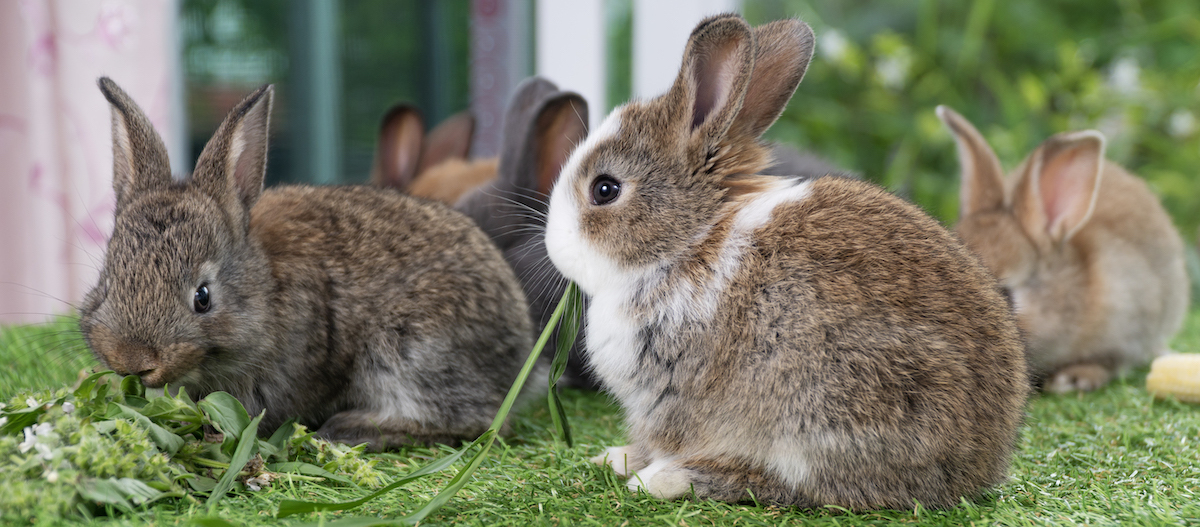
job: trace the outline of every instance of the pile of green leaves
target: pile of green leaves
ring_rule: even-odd
[[[353,448],[318,440],[303,427],[288,421],[265,440],[257,436],[261,416],[251,418],[239,401],[222,391],[194,403],[183,388],[174,395],[147,396],[139,378],[132,376],[122,378],[107,370],[82,378],[73,389],[18,395],[0,409],[0,460],[9,465],[0,474],[0,520],[27,521],[34,515],[64,516],[76,512],[86,517],[125,511],[165,498],[204,499],[210,507],[235,488],[256,490],[278,477],[329,480],[343,485],[378,484],[380,476],[371,462],[358,455],[365,446]]]

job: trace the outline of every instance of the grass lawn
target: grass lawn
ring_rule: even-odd
[[[527,409],[514,421],[513,431],[477,471],[472,482],[423,524],[506,525],[767,525],[794,524],[841,525],[924,524],[936,525],[1033,524],[1144,525],[1200,523],[1200,406],[1151,399],[1144,389],[1144,369],[1097,392],[1084,395],[1035,397],[1029,404],[1028,417],[1008,482],[980,501],[948,510],[909,510],[851,514],[836,510],[798,510],[691,501],[663,502],[629,492],[615,475],[586,461],[606,446],[623,443],[619,410],[604,395],[571,391],[562,394],[577,443],[573,449],[554,443],[551,420],[543,404]],[[343,501],[359,497],[362,493],[319,483],[280,480],[264,491],[230,496],[219,503],[213,515],[236,524],[301,524],[354,516],[398,517],[412,511],[434,496],[454,471],[436,477],[418,481],[352,511],[273,519],[277,504],[284,499]],[[95,364],[80,343],[72,319],[64,318],[47,325],[3,328],[0,339],[0,401],[27,389],[60,387],[73,383],[79,370]],[[98,520],[105,523],[173,525],[208,515],[204,505],[184,498],[160,502],[139,513]],[[377,467],[396,478],[445,454],[449,449],[412,449],[382,457]],[[1191,313],[1186,327],[1173,346],[1179,352],[1200,352],[1200,310]]]

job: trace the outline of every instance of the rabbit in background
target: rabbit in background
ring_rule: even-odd
[[[736,13],[705,18],[691,33],[675,83],[665,95],[620,106],[570,156],[550,197],[545,244],[552,262],[588,296],[586,349],[596,374],[624,409],[629,444],[609,449],[594,460],[629,478],[627,487],[664,499],[685,497],[812,507],[829,504],[856,510],[879,508],[951,507],[1005,480],[1029,388],[1024,350],[1015,320],[993,276],[955,236],[918,208],[873,185],[852,178],[756,176],[769,166],[769,148],[758,140],[785,108],[808,66],[815,41],[810,27],[797,20],[783,20],[752,28]]]
[[[148,387],[185,386],[194,398],[223,389],[239,399],[251,414],[267,411],[260,430],[270,432],[291,417],[331,440],[369,444],[375,450],[412,443],[454,442],[475,437],[487,429],[523,363],[531,342],[531,327],[520,285],[498,250],[469,219],[441,205],[370,186],[317,187],[297,185],[263,189],[273,88],[265,85],[234,107],[200,155],[193,175],[173,183],[163,142],[137,105],[112,81],[104,77],[98,84],[112,106],[116,221],[99,280],[81,305],[80,331],[101,363],[123,374],[139,375]]]
[[[1095,130],[1055,134],[1036,148],[1006,180],[997,157],[981,134],[964,117],[943,105],[936,112],[955,138],[962,171],[958,233],[1000,280],[1011,299],[1027,338],[1031,367],[1049,392],[1089,391],[1101,387],[1117,376],[1166,352],[1169,341],[1181,327],[1188,303],[1189,289],[1182,242],[1167,213],[1143,181],[1105,158],[1105,138]]]
[[[465,193],[495,178],[496,159],[468,160],[476,119],[468,112],[464,111],[450,117],[426,134],[420,111],[410,105],[398,104],[389,109],[382,118],[370,180],[376,186],[394,188],[414,196],[430,199],[452,205]]]

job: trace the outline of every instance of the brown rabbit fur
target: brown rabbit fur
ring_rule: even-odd
[[[954,236],[918,208],[870,184],[840,177],[794,178],[754,175],[767,166],[766,148],[758,139],[784,108],[801,79],[812,53],[813,34],[805,23],[787,19],[751,29],[737,14],[707,18],[692,32],[676,82],[666,95],[621,106],[572,154],[551,196],[546,243],[551,260],[589,296],[587,350],[595,371],[624,408],[630,445],[611,449],[595,459],[630,477],[628,486],[667,500],[683,496],[811,507],[829,504],[851,509],[949,507],[1005,480],[1028,390],[1023,346],[1013,317],[993,276]]]
[[[962,116],[942,105],[937,112],[956,139],[963,172],[958,233],[994,272],[1010,294],[1029,343],[1031,367],[1049,392],[1092,391],[1133,367],[1147,364],[1167,350],[1168,342],[1181,327],[1188,303],[1189,282],[1185,271],[1182,242],[1168,215],[1143,181],[1104,158],[1104,137],[1097,131],[1062,133],[1045,140],[1016,170],[1006,183],[998,158],[979,132]]]
[[[100,362],[120,373],[139,375],[149,387],[185,386],[194,398],[222,389],[237,397],[251,414],[266,411],[260,430],[267,434],[292,417],[330,439],[354,443],[368,442],[376,449],[410,443],[451,442],[477,436],[488,427],[523,362],[531,331],[522,290],[500,253],[469,219],[440,205],[411,198],[393,190],[361,186],[327,187],[287,186],[263,190],[272,87],[261,87],[234,108],[205,148],[190,178],[173,183],[163,143],[137,105],[106,77],[99,86],[112,105],[114,144],[114,187],[117,197],[116,223],[98,285],[87,295],[81,311],[81,331]]]

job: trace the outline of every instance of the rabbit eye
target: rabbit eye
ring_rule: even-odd
[[[609,175],[601,175],[592,183],[591,193],[592,203],[595,205],[605,205],[615,200],[620,195],[620,183]]]
[[[210,307],[210,298],[209,291],[206,285],[202,285],[195,290],[193,305],[195,313],[204,313],[208,311]]]

